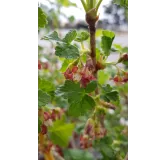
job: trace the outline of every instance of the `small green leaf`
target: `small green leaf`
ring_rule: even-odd
[[[71,23],[75,21],[75,17],[73,16],[69,16],[71,17],[68,17],[69,22],[71,22]]]
[[[112,44],[115,37],[115,36],[114,32],[106,30],[105,30],[101,33],[103,34],[101,42],[101,47],[104,52],[105,55],[108,56],[110,55],[111,49]]]
[[[63,39],[63,42],[65,42],[69,44],[76,38],[77,34],[76,30],[70,30]]]
[[[65,123],[63,119],[59,120],[57,120],[53,122],[53,125],[48,128],[48,130],[50,138],[54,144],[56,144],[62,147],[67,147],[67,146],[69,142],[69,140],[72,135],[72,133],[74,129],[74,124],[69,123],[67,124]]]
[[[106,94],[107,98],[109,98],[109,100],[116,101],[120,100],[119,99],[119,95],[118,91],[114,91],[114,90]]]
[[[57,45],[55,49],[56,50],[55,53],[57,56],[66,58],[67,59],[75,59],[79,57],[80,55],[79,56],[79,52],[78,48],[73,45],[68,44],[64,43],[57,43]]]
[[[94,91],[96,89],[97,85],[97,81],[91,81],[87,86],[85,89],[86,94],[87,93],[90,93]]]
[[[120,45],[118,44],[113,44],[113,45],[115,48],[116,49],[120,51],[124,48]]]
[[[88,111],[93,109],[95,106],[95,102],[92,97],[91,97],[87,95],[85,95],[82,99],[81,101],[77,102],[70,103],[72,104],[70,105],[68,113],[69,115],[77,117],[77,116],[81,116],[85,115]]]
[[[119,95],[118,91],[114,90],[113,89],[108,83],[107,85],[103,85],[102,87],[102,91],[101,98],[106,101],[108,102],[113,101],[119,101]]]
[[[98,73],[98,81],[100,84],[104,84],[108,81],[110,77],[110,73],[107,73],[107,72],[103,70],[99,70]]]
[[[105,30],[102,31],[103,36],[104,36],[108,37],[112,39],[113,38],[115,38],[115,33],[111,31]]]
[[[40,107],[44,106],[50,102],[51,98],[47,93],[41,90],[38,90],[38,106]]]
[[[100,58],[101,53],[100,49],[96,48],[96,60],[98,61]]]
[[[38,8],[38,29],[43,28],[44,28],[47,23],[48,23],[46,17],[47,19],[47,17],[43,10],[39,7]]]
[[[82,32],[78,34],[75,40],[75,41],[80,42],[82,42],[88,39],[89,37],[89,33],[85,31],[82,31]]]
[[[112,87],[108,84],[104,85],[103,84],[102,88],[105,93],[107,93],[111,91],[112,91]]]
[[[109,102],[112,101],[116,101],[114,102],[119,101],[119,95],[118,91],[112,90],[113,91],[103,94],[101,94],[100,98],[104,100],[105,101]]]
[[[59,37],[57,32],[55,31],[54,31],[50,33],[49,34],[44,36],[44,37],[41,38],[44,40],[49,40],[62,41]]]

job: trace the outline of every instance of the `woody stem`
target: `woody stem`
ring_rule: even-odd
[[[94,74],[96,71],[96,43],[95,36],[96,30],[95,23],[90,23],[89,25],[90,39],[90,45],[91,51],[90,55],[93,62],[94,70],[95,68]]]
[[[97,22],[90,22],[92,23],[88,23],[90,35],[90,47],[91,53],[90,51],[90,56],[92,60],[94,68],[94,73],[93,73],[96,79],[97,79],[97,75],[96,62],[96,36],[95,38],[96,30],[96,25],[95,27],[96,23]],[[98,87],[95,92],[97,96],[98,92]]]

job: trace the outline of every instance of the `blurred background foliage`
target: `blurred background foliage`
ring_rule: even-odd
[[[76,118],[65,115],[69,122],[77,122],[74,130],[73,136],[71,140],[75,148],[65,147],[62,148],[64,157],[65,160],[123,160],[125,157],[128,150],[128,83],[121,85],[122,84],[116,85],[111,79],[115,75],[117,71],[115,67],[107,65],[109,67],[99,72],[99,82],[103,84],[107,83],[112,85],[115,88],[119,90],[120,94],[120,103],[115,105],[119,107],[114,111],[110,110],[107,114],[105,120],[105,125],[107,129],[107,136],[100,140],[93,142],[93,147],[89,149],[85,150],[80,149],[78,142],[79,140],[78,136],[82,133],[85,124],[89,114]],[[82,30],[88,30],[87,25],[84,20],[84,14],[81,15],[80,20],[75,18],[75,16],[77,13],[73,8],[83,10],[79,4],[78,0],[74,1],[66,0],[47,0],[40,3],[40,7],[46,14],[48,23],[46,27],[39,30],[39,35],[38,56],[43,69],[39,70],[39,77],[49,82],[48,85],[43,85],[47,88],[42,88],[42,85],[39,79],[39,84],[41,88],[49,93],[51,97],[51,104],[47,105],[46,108],[50,108],[59,107],[64,109],[68,109],[68,103],[63,97],[59,97],[54,94],[56,87],[64,83],[65,80],[63,74],[60,70],[65,59],[56,57],[54,52],[55,44],[51,42],[41,41],[41,37],[54,30],[58,31],[58,32],[61,37],[68,32],[71,28]],[[100,48],[100,38],[102,30],[103,29],[113,30],[115,33],[117,38],[113,44],[116,52],[112,52],[108,59],[110,61],[116,61],[120,54],[128,52],[127,41],[127,30],[128,18],[127,7],[122,4],[118,1],[106,0],[109,5],[104,5],[101,9],[104,15],[102,19],[100,19],[97,25],[97,30],[96,34],[97,40],[97,48],[101,49]],[[67,8],[71,7],[73,10],[72,15],[67,13]],[[127,64],[122,64],[120,67],[127,71]],[[38,159],[44,159],[41,154]],[[84,45],[88,48],[88,43]],[[80,47],[78,43],[75,44]]]

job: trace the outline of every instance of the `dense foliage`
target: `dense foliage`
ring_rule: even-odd
[[[104,30],[101,32],[96,32],[95,25],[99,18],[98,9],[102,1],[103,0],[81,0],[82,3],[85,10],[86,21],[89,26],[89,31],[83,30],[70,30],[64,35],[56,30],[52,31],[52,25],[49,29],[48,20],[49,14],[46,14],[42,8],[38,6],[38,24],[40,41],[50,44],[50,48],[44,48],[39,45],[38,76],[38,115],[39,159],[52,160],[56,159],[75,160],[121,160],[125,158],[128,150],[127,148],[128,144],[127,114],[128,96],[128,59],[127,48],[117,44],[114,44],[115,35],[114,31]],[[56,3],[67,7],[75,5],[68,0],[61,1],[57,0]],[[108,57],[113,54],[119,54],[119,57],[116,62],[109,62]],[[42,36],[42,32],[45,27],[49,30],[48,34]],[[95,35],[101,37],[95,39]]]

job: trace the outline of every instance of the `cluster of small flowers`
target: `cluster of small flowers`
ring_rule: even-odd
[[[63,115],[65,111],[62,109],[58,107],[56,107],[56,108],[49,111],[43,111],[41,108],[39,111],[39,115],[43,118],[43,122],[41,126],[40,125],[41,129],[41,132],[39,134],[39,138],[41,142],[39,146],[39,150],[43,153],[47,155],[48,153],[48,155],[52,152],[50,152],[53,148],[58,154],[59,152],[59,155],[63,156],[63,154],[62,150],[59,146],[55,146],[50,140],[49,141],[47,135],[46,137],[47,131],[47,127],[52,125],[53,121],[55,121],[62,118]]]
[[[128,82],[128,72],[125,72],[123,76],[123,77],[119,75],[116,75],[113,79],[115,83],[124,83]]]
[[[73,68],[68,68],[64,73],[64,75],[66,79],[78,82],[80,82],[80,83],[82,87],[86,87],[89,82],[93,80],[97,80],[96,79],[93,75],[91,69],[90,71],[89,67],[85,66],[80,69],[76,66],[71,67]]]
[[[100,122],[96,123],[95,123],[93,119],[89,118],[87,122],[84,130],[84,134],[80,136],[80,147],[84,149],[87,148],[92,147],[92,142],[96,139],[103,138],[106,134],[107,131],[106,130],[104,127],[105,126],[102,126]]]
[[[64,111],[62,109],[58,108],[54,109],[50,112],[44,112],[43,115],[44,121],[42,125],[41,126],[41,132],[43,135],[47,133],[47,126],[52,125],[52,122],[56,120],[61,118],[63,114]]]
[[[38,60],[38,70],[44,69],[48,69],[49,67],[49,63],[47,62],[43,63],[42,64],[40,60]]]

